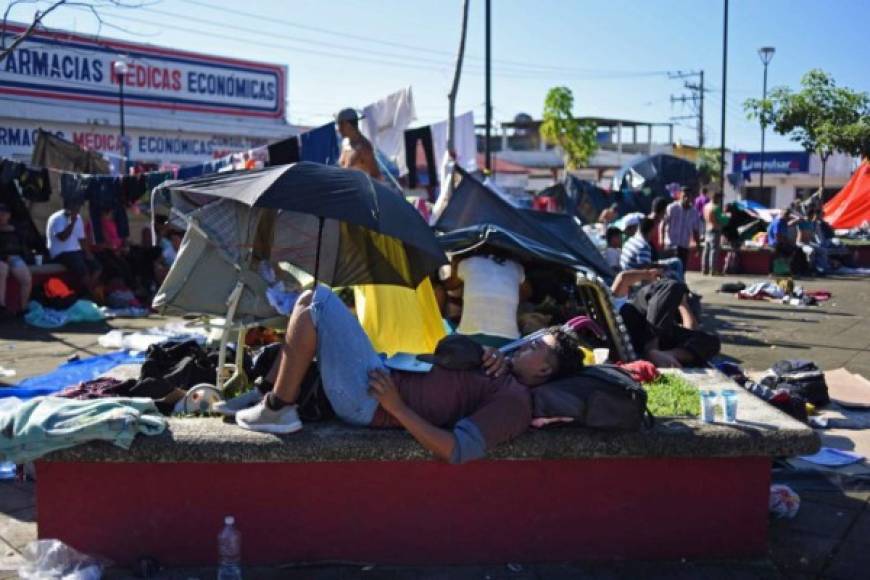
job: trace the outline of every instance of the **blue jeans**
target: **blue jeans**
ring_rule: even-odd
[[[378,368],[386,368],[358,321],[340,299],[326,286],[317,286],[310,307],[312,320],[317,330],[317,358],[324,390],[338,417],[348,423],[356,425],[370,425],[379,402],[368,394],[368,371]]]

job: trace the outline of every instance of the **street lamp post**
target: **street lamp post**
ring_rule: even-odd
[[[127,153],[126,149],[125,126],[124,97],[124,87],[125,77],[129,69],[127,62],[123,58],[113,63],[113,70],[119,85],[119,103],[120,125],[121,151],[120,172],[122,175],[126,173],[126,159]]]
[[[760,178],[759,182],[760,194],[762,197],[764,193],[764,175],[765,147],[766,119],[764,105],[766,101],[767,89],[768,65],[774,55],[775,51],[774,47],[767,46],[759,49],[758,54],[763,64],[763,91],[761,125],[761,133]]]

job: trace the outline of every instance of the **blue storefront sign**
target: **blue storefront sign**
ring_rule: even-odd
[[[785,174],[809,172],[809,154],[805,152],[764,152],[763,163],[765,173],[774,173]],[[762,157],[760,153],[739,152],[733,154],[733,168],[735,172],[760,172],[762,165]]]

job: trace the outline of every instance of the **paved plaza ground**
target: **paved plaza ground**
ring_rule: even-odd
[[[501,566],[410,568],[335,566],[246,570],[246,578],[336,579],[481,579],[642,578],[858,578],[870,575],[870,552],[867,548],[870,531],[870,478],[814,473],[777,468],[773,479],[789,484],[801,495],[801,510],[794,520],[771,520],[769,557],[757,561],[588,563],[558,565],[506,564]],[[690,286],[703,296],[705,327],[717,330],[723,340],[723,355],[751,370],[763,370],[780,359],[795,358],[811,359],[827,370],[843,367],[870,378],[870,332],[870,280],[853,278],[822,279],[799,282],[808,290],[830,290],[834,298],[820,307],[799,308],[772,302],[739,301],[732,296],[715,292],[724,281],[755,282],[755,277],[706,278],[690,274]],[[50,371],[74,354],[84,357],[103,352],[96,339],[112,328],[131,329],[163,324],[165,320],[154,316],[147,320],[118,320],[103,324],[78,325],[55,332],[33,330],[18,322],[0,324],[0,365],[18,370],[18,379]],[[0,483],[0,558],[15,557],[36,535],[36,503],[32,483]],[[162,578],[214,578],[214,569],[166,571]],[[850,434],[859,450],[870,434],[866,429]],[[126,570],[110,570],[109,578],[134,577]],[[0,579],[18,577],[14,572],[0,572]],[[213,537],[203,537],[202,542],[215,542]]]

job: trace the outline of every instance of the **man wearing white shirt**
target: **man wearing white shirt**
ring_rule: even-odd
[[[76,291],[81,295],[91,295],[100,271],[99,265],[93,257],[88,254],[82,242],[85,238],[85,230],[83,220],[79,213],[82,204],[76,202],[66,202],[64,209],[57,211],[49,217],[46,228],[46,234],[48,250],[52,260],[65,266],[73,275],[72,281]]]

